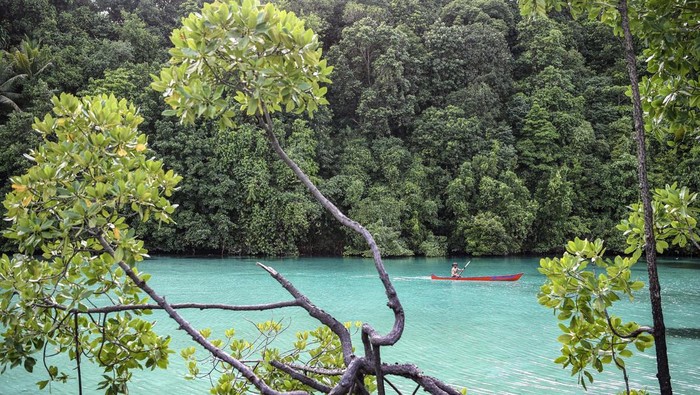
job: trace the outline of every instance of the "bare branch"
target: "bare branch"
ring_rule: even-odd
[[[343,350],[344,361],[347,365],[352,358],[352,341],[349,332],[345,326],[331,315],[316,306],[304,295],[296,289],[293,285],[274,269],[259,262],[256,264],[265,270],[286,290],[293,296],[298,303],[300,307],[304,308],[310,315],[318,320],[323,324],[327,326],[339,337]]]
[[[212,309],[234,311],[260,311],[288,307],[296,307],[301,306],[297,300],[292,301],[278,302],[274,303],[257,305],[238,305],[216,304],[190,303],[176,303],[169,305],[174,309],[191,309],[208,310]],[[116,305],[92,308],[84,310],[70,309],[66,306],[58,304],[49,301],[46,305],[37,305],[38,307],[55,308],[59,310],[81,313],[95,314],[119,312],[123,311],[146,310],[163,310],[164,308],[157,304],[121,305]]]
[[[292,364],[285,364],[289,367],[298,371],[303,371],[307,372],[321,375],[334,376],[339,376],[345,373],[345,369],[329,369],[302,365]]]

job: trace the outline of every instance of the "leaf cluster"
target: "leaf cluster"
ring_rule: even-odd
[[[183,20],[183,28],[173,30],[170,67],[162,70],[159,76],[154,76],[153,89],[162,92],[172,109],[168,114],[177,115],[181,120],[191,123],[199,116],[220,120],[222,126],[232,127],[233,107],[249,115],[261,115],[266,111],[307,112],[311,117],[320,105],[328,103],[324,97],[327,89],[319,84],[330,82],[328,76],[332,70],[321,57],[322,52],[317,37],[312,30],[304,28],[304,22],[293,13],[279,10],[271,3],[262,6],[258,0],[233,1],[206,3],[200,14],[192,14]]]
[[[687,187],[678,187],[677,183],[656,189],[652,195],[653,225],[657,252],[664,253],[672,245],[683,248],[690,243],[700,250],[700,231],[697,225],[700,210],[697,206],[698,193],[691,192]],[[629,206],[629,219],[622,220],[617,227],[627,238],[628,247],[626,253],[643,250],[645,244],[644,227],[644,211],[641,204],[636,203]]]
[[[38,351],[52,349],[74,360],[82,355],[105,369],[105,380],[102,384],[109,394],[124,386],[134,368],[166,368],[168,361],[170,338],[157,335],[153,330],[153,324],[139,317],[142,313],[91,314],[91,309],[116,304],[140,304],[148,301],[117,264],[122,261],[133,267],[147,255],[142,242],[135,237],[127,219],[170,221],[175,207],[167,199],[175,189],[181,177],[164,169],[161,162],[148,157],[147,138],[136,129],[142,120],[133,104],[105,95],[81,98],[64,94],[53,98],[54,112],[34,121],[33,127],[44,141],[27,155],[34,164],[25,174],[11,178],[12,190],[3,202],[10,227],[2,233],[17,243],[18,255],[0,258],[0,323],[4,329],[0,343],[0,364],[4,367],[22,364],[31,372]],[[50,380],[66,381],[67,375],[48,365],[45,353],[44,362]],[[150,277],[143,272],[139,277],[144,280]],[[48,382],[42,381],[38,385],[43,388]]]
[[[605,249],[601,240],[592,241],[576,239],[568,243],[566,251],[561,258],[545,258],[540,261],[539,271],[547,277],[538,294],[538,302],[545,307],[553,310],[557,317],[562,334],[557,339],[562,344],[561,355],[554,362],[570,369],[572,375],[577,375],[579,383],[585,388],[587,384],[593,382],[592,370],[602,372],[605,365],[614,363],[617,368],[625,370],[625,359],[634,355],[628,346],[633,344],[639,352],[653,346],[653,336],[645,331],[640,331],[640,326],[634,322],[623,322],[619,317],[609,314],[608,309],[622,297],[633,298],[633,293],[644,286],[643,282],[632,279],[631,267],[636,263],[641,253],[639,252],[630,257],[617,256],[613,259],[604,258]]]

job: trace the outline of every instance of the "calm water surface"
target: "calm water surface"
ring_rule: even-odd
[[[389,260],[385,262],[406,312],[406,327],[403,337],[395,347],[382,349],[384,362],[416,363],[426,374],[438,377],[449,383],[467,388],[469,394],[579,394],[584,392],[567,372],[551,362],[558,356],[558,329],[551,311],[538,306],[535,295],[544,278],[537,272],[538,258],[474,258],[465,273],[476,276],[525,272],[520,281],[512,283],[439,282],[428,279],[431,273],[448,275],[451,261],[443,259],[417,259]],[[386,297],[371,260],[344,258],[301,258],[297,259],[266,259],[261,262],[272,266],[290,280],[316,304],[342,321],[364,320],[385,334],[393,325],[393,314],[386,306]],[[142,270],[153,274],[151,285],[171,302],[211,302],[235,304],[257,304],[291,299],[280,286],[250,259],[212,259],[156,258],[142,264]],[[700,260],[682,259],[662,262],[659,267],[674,391],[679,394],[700,394]],[[244,313],[184,311],[185,318],[199,328],[210,327],[222,337],[223,329],[234,326],[241,337],[254,331],[249,321],[283,320],[291,326],[282,337],[288,339],[297,331],[319,326],[299,308],[288,308],[283,310]],[[178,394],[207,393],[208,381],[184,381],[185,368],[182,359],[175,353],[168,371],[136,371],[131,394]],[[658,393],[653,354],[652,350],[644,354],[636,354],[628,363],[632,386]],[[0,376],[0,395],[39,393],[34,383],[44,378],[38,363],[34,376],[16,368]],[[620,303],[614,313],[648,326],[651,322],[648,294],[641,291],[635,301]],[[612,394],[624,389],[622,376],[610,366],[589,388],[589,394]],[[94,368],[84,372],[84,393],[93,394],[101,372]],[[65,385],[53,386],[51,394],[77,394],[76,380]],[[161,313],[153,313],[162,332],[173,332],[175,326]],[[175,347],[191,345],[182,333],[176,332]],[[646,268],[640,263],[633,274],[646,283]],[[398,382],[410,393],[414,387]]]

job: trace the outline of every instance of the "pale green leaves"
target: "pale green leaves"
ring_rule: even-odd
[[[132,266],[141,279],[146,280],[148,275],[139,273],[134,265],[146,256],[146,251],[126,221],[126,215],[133,214],[144,221],[153,218],[169,223],[175,207],[167,200],[181,178],[163,168],[163,163],[148,157],[147,137],[136,129],[142,120],[132,103],[104,95],[82,98],[64,94],[52,99],[53,113],[35,121],[33,127],[43,138],[43,142],[26,156],[35,163],[25,174],[11,178],[13,191],[5,198],[6,219],[12,223],[3,236],[17,240],[19,253],[11,258],[3,256],[0,262],[0,326],[13,334],[0,343],[0,365],[22,363],[31,370],[32,355],[47,344],[74,359],[74,323],[71,315],[76,314],[80,333],[79,346],[85,356],[105,369],[105,379],[99,386],[109,392],[124,387],[132,368],[167,367],[169,338],[159,337],[152,331],[152,324],[126,313],[114,313],[104,320],[88,318],[79,314],[93,307],[116,303],[139,304],[147,302],[141,292],[116,264],[122,261]],[[65,381],[68,376],[49,367],[49,379]],[[42,380],[38,387],[45,387],[48,383]]]
[[[640,92],[645,99],[642,103],[644,111],[648,114],[645,124],[647,131],[651,131],[659,138],[669,134],[678,141],[686,135],[697,136],[700,132],[700,65],[697,60],[700,56],[700,48],[697,44],[700,37],[700,22],[697,17],[696,4],[688,0],[652,0],[636,14],[635,34],[646,44],[643,54],[650,74],[643,77],[640,83]]]
[[[537,17],[545,17],[547,13],[553,10],[558,12],[563,9],[567,9],[575,20],[582,16],[592,20],[599,20],[615,29],[616,34],[622,34],[619,28],[620,18],[616,3],[599,2],[586,0],[575,0],[571,1],[553,0],[518,0],[521,15],[532,18]]]
[[[114,240],[128,244],[128,230],[118,212],[125,207],[132,209],[144,219],[154,216],[160,221],[169,222],[174,207],[164,198],[171,195],[180,178],[171,171],[165,171],[161,162],[146,158],[147,144],[146,136],[138,133],[137,127],[142,121],[135,108],[125,100],[118,100],[112,96],[100,96],[82,99],[64,94],[59,98],[53,97],[54,115],[48,114],[42,120],[36,119],[33,127],[46,141],[28,155],[36,164],[25,174],[11,179],[14,191],[4,201],[7,219],[16,223],[5,235],[19,241],[21,252],[33,253],[36,247],[68,236],[75,227],[89,229],[100,227]],[[62,255],[60,251],[53,255]]]
[[[560,8],[563,2],[558,1],[536,0],[519,0],[518,4],[519,4],[521,15],[526,16],[532,17],[539,16],[545,16],[549,8],[556,7]]]
[[[152,88],[162,93],[172,109],[169,114],[178,116],[182,122],[191,123],[198,117],[217,119],[223,127],[231,127],[235,109],[249,116],[281,111],[313,114],[320,105],[328,104],[325,96],[327,89],[319,84],[331,82],[328,77],[332,70],[321,57],[322,51],[316,35],[294,14],[279,10],[271,3],[263,5],[257,0],[228,0],[204,5],[201,12],[183,19],[183,26],[172,33],[171,66],[162,70],[159,76],[153,76]]]
[[[663,189],[659,188],[654,191],[652,205],[654,230],[657,252],[662,253],[672,245],[676,245],[683,248],[690,243],[700,250],[700,230],[697,225],[697,219],[700,214],[700,209],[697,205],[698,193],[691,192],[685,187],[680,188],[675,184],[667,185]],[[631,204],[629,218],[620,222],[617,228],[622,231],[627,238],[628,247],[626,252],[641,251],[645,245],[644,228],[644,216],[642,204]]]
[[[654,338],[648,333],[642,333],[632,337],[623,337],[639,329],[639,325],[633,322],[625,323],[618,317],[609,315],[607,309],[622,296],[632,298],[633,292],[642,288],[645,283],[631,279],[631,268],[639,258],[638,254],[629,258],[616,257],[612,260],[602,257],[605,251],[602,240],[592,241],[576,239],[567,243],[567,250],[561,258],[545,258],[540,261],[539,271],[548,277],[538,295],[538,302],[545,307],[553,309],[557,316],[562,333],[557,340],[562,344],[561,355],[554,362],[572,370],[572,375],[578,375],[579,383],[585,388],[587,383],[593,382],[592,368],[599,372],[603,370],[604,365],[615,362],[616,366],[624,366],[624,358],[630,357],[632,353],[627,347],[632,343],[640,352],[651,346]]]

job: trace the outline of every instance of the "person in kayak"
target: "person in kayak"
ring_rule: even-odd
[[[451,276],[457,278],[455,277],[460,277],[463,270],[460,270],[457,263],[455,262],[453,262],[451,272]]]

